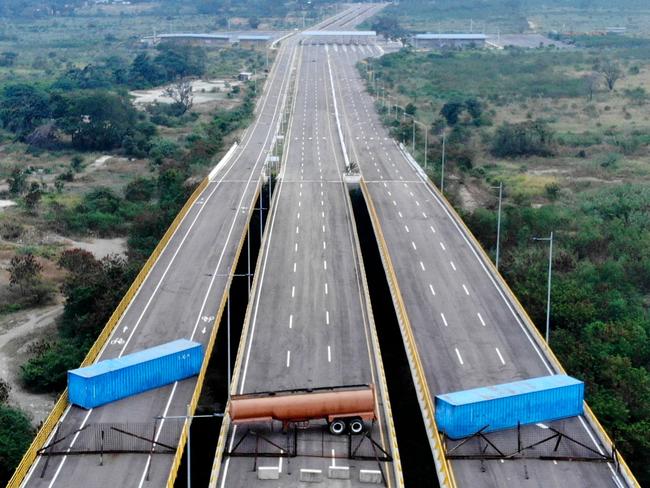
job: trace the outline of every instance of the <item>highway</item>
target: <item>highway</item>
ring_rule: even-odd
[[[322,58],[323,47],[307,46],[301,48],[295,105],[288,136],[288,148],[276,195],[269,229],[263,249],[261,265],[248,314],[247,335],[243,335],[241,360],[236,367],[240,373],[233,386],[233,391],[239,394],[280,389],[373,383],[379,387],[379,421],[372,427],[372,436],[385,450],[394,456],[387,423],[389,405],[384,390],[379,354],[373,341],[374,325],[365,290],[347,190],[343,180],[344,156],[336,126],[336,115],[332,100],[332,80],[327,62]],[[278,466],[283,486],[298,483],[301,468],[321,470],[328,486],[358,486],[360,469],[379,470],[377,462],[347,459],[347,438],[323,434],[325,424],[321,423],[301,432],[298,443],[302,455],[288,461],[284,458],[264,459],[256,464],[262,467]],[[252,458],[224,456],[217,486],[252,486],[258,483]],[[401,481],[398,459],[383,466],[387,486],[397,486]],[[350,468],[350,480],[327,480],[328,468],[333,465]],[[246,426],[233,426],[228,433],[227,449],[232,450],[247,431]],[[279,445],[285,445],[287,435],[270,432],[268,425],[255,425]],[[373,455],[368,443],[364,447],[366,455]]]
[[[335,90],[344,119],[345,138],[350,148],[350,158],[359,164],[376,211],[401,293],[430,395],[556,373],[553,363],[526,326],[513,301],[489,270],[484,258],[461,225],[454,219],[442,200],[383,128],[376,113],[373,100],[366,91],[354,64],[369,54],[368,47],[328,46],[334,68]],[[528,459],[503,461],[453,460],[451,464],[458,487],[488,487],[519,486],[554,487],[579,486],[604,487],[625,486],[621,477],[615,474],[610,463],[574,462]],[[606,451],[584,417],[553,424],[559,429],[601,452]],[[325,63],[326,51],[322,49],[319,63]],[[546,424],[533,429],[547,429]]]
[[[113,358],[183,337],[207,344],[223,296],[229,286],[231,273],[244,237],[251,209],[256,198],[264,162],[272,144],[287,87],[296,40],[289,38],[281,46],[256,110],[256,120],[247,131],[233,156],[201,194],[181,223],[133,300],[100,355],[99,359]],[[101,467],[96,455],[75,455],[52,457],[43,476],[44,459],[39,457],[22,485],[32,487],[104,487],[110,485],[125,487],[160,486],[165,485],[170,474],[173,455],[115,454],[106,456]],[[196,387],[196,379],[189,379],[178,383],[87,411],[73,406],[68,407],[61,422],[58,438],[84,427],[99,423],[153,423],[153,417],[183,415]],[[67,437],[64,446],[82,449],[83,433]],[[164,435],[165,424],[158,423],[157,436]]]

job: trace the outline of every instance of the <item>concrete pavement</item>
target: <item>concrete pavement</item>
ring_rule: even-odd
[[[287,153],[276,196],[257,284],[249,312],[250,321],[238,367],[241,373],[236,383],[236,393],[368,383],[378,384],[380,420],[372,428],[372,436],[388,453],[392,450],[386,423],[388,399],[383,396],[377,354],[372,339],[374,326],[368,310],[347,193],[342,177],[344,162],[331,96],[331,81],[327,64],[322,57],[323,47],[302,47],[296,103],[289,133]],[[384,470],[388,486],[396,486],[395,463],[386,463],[380,468],[376,461],[347,460],[347,439],[325,433],[326,425],[322,422],[313,422],[309,429],[301,432],[299,440],[300,456],[283,465],[283,459],[261,460],[256,464],[264,469],[276,467],[280,470],[280,484],[298,483],[301,469],[319,469],[326,477],[331,465],[350,469],[351,480],[326,479],[328,486],[357,486],[361,470]],[[225,456],[217,486],[251,486],[257,483],[257,472],[251,469],[254,459]],[[229,429],[227,447],[231,451],[247,431],[247,426],[241,425]],[[285,445],[288,436],[271,430],[267,424],[254,426],[279,445]],[[362,449],[368,457],[373,454],[368,442]]]
[[[525,325],[507,294],[492,275],[479,252],[439,197],[426,182],[419,170],[413,167],[379,121],[372,99],[366,92],[355,67],[356,62],[368,55],[357,48],[342,49],[339,45],[335,59],[337,92],[345,119],[345,130],[352,159],[360,165],[384,234],[431,395],[479,386],[556,373],[554,366]],[[615,474],[611,465],[601,463],[555,462],[530,459],[525,461],[453,461],[451,465],[459,486],[515,486],[521,484],[543,487],[590,486],[623,486],[621,477]],[[561,429],[603,453],[611,447],[602,445],[583,417],[562,422]]]

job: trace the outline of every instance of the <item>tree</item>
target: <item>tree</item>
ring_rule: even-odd
[[[385,16],[381,16],[374,21],[371,25],[371,29],[389,39],[397,40],[406,38],[408,34],[406,30],[400,26],[397,20],[393,17]]]
[[[149,55],[145,53],[139,53],[134,59],[128,71],[128,78],[132,86],[139,88],[144,88],[158,84],[164,81],[165,76],[156,64],[151,59]]]
[[[199,47],[186,45],[162,44],[158,46],[159,53],[154,60],[157,71],[162,72],[165,81],[169,81],[192,76],[201,76],[205,73],[207,58],[205,50]]]
[[[252,16],[248,18],[248,22],[249,26],[253,29],[257,29],[259,26],[260,22],[259,18],[255,16]]]
[[[40,280],[40,274],[43,268],[41,264],[37,261],[32,253],[26,253],[28,254],[14,256],[11,260],[8,269],[10,276],[10,286],[19,286],[21,294],[24,296],[28,290],[34,287]]]
[[[179,113],[179,115],[183,115],[192,108],[194,98],[191,80],[179,78],[178,80],[164,90],[165,95],[173,100],[175,107]]]
[[[40,184],[37,182],[32,182],[27,193],[25,197],[25,203],[27,207],[30,211],[34,210],[40,201],[42,197],[42,190]]]
[[[155,180],[139,177],[130,182],[126,187],[124,191],[124,196],[127,201],[134,202],[147,202],[153,197],[155,190]]]
[[[33,439],[34,431],[29,420],[25,414],[21,411],[6,405],[0,405],[0,484],[4,485],[9,479]]]
[[[84,159],[79,155],[74,155],[71,160],[70,167],[73,171],[78,173],[82,171],[83,171],[83,167]]]
[[[585,88],[587,92],[589,102],[592,101],[594,93],[598,90],[601,82],[601,78],[597,73],[593,72],[583,77]]]
[[[63,131],[71,136],[73,147],[83,150],[109,150],[120,146],[125,138],[134,128],[137,114],[127,98],[123,95],[101,91],[84,91],[71,94],[60,101],[62,116],[57,119],[57,123]]]
[[[0,66],[3,67],[9,67],[14,66],[15,62],[18,57],[18,53],[14,52],[4,52],[0,53]]]
[[[14,133],[22,140],[33,131],[47,119],[51,116],[51,112],[48,97],[43,91],[31,85],[23,84],[13,84],[5,87],[0,98],[0,121],[4,128]]]
[[[9,191],[12,195],[17,196],[22,194],[25,190],[27,181],[27,177],[25,171],[18,167],[14,167],[7,181],[9,187]]]
[[[101,263],[95,259],[93,254],[91,252],[78,248],[65,250],[59,258],[58,263],[59,267],[79,276],[88,275],[98,272],[101,268]]]
[[[599,67],[601,75],[604,79],[609,91],[613,91],[616,83],[622,76],[622,72],[620,67],[618,63],[610,59],[607,59],[601,63]]]
[[[460,115],[464,109],[464,104],[457,102],[449,102],[444,104],[440,112],[440,113],[446,120],[449,126],[455,125],[458,121]]]
[[[417,110],[417,107],[412,103],[408,103],[405,108],[404,110],[406,114],[413,116],[414,116]]]
[[[548,156],[552,154],[551,145],[553,134],[546,123],[538,120],[536,121],[513,124],[505,123],[498,128],[494,137],[491,149],[491,153],[497,157],[513,157],[539,155],[540,156]]]
[[[480,101],[474,98],[470,98],[465,101],[465,107],[472,118],[477,121],[481,118],[483,111],[483,107]]]
[[[9,383],[2,379],[0,379],[0,405],[5,404],[7,403],[11,389],[11,387]]]

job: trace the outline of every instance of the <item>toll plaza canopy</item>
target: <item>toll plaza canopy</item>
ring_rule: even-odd
[[[345,31],[323,30],[321,31],[304,31],[302,34],[304,44],[369,44],[376,41],[377,33],[374,31]]]

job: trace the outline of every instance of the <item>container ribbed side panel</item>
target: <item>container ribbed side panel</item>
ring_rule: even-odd
[[[201,344],[188,341],[175,341],[168,344],[116,359],[106,360],[88,367],[74,370],[68,372],[68,387],[70,403],[89,409],[178,381],[198,374],[203,358],[203,348]]]

